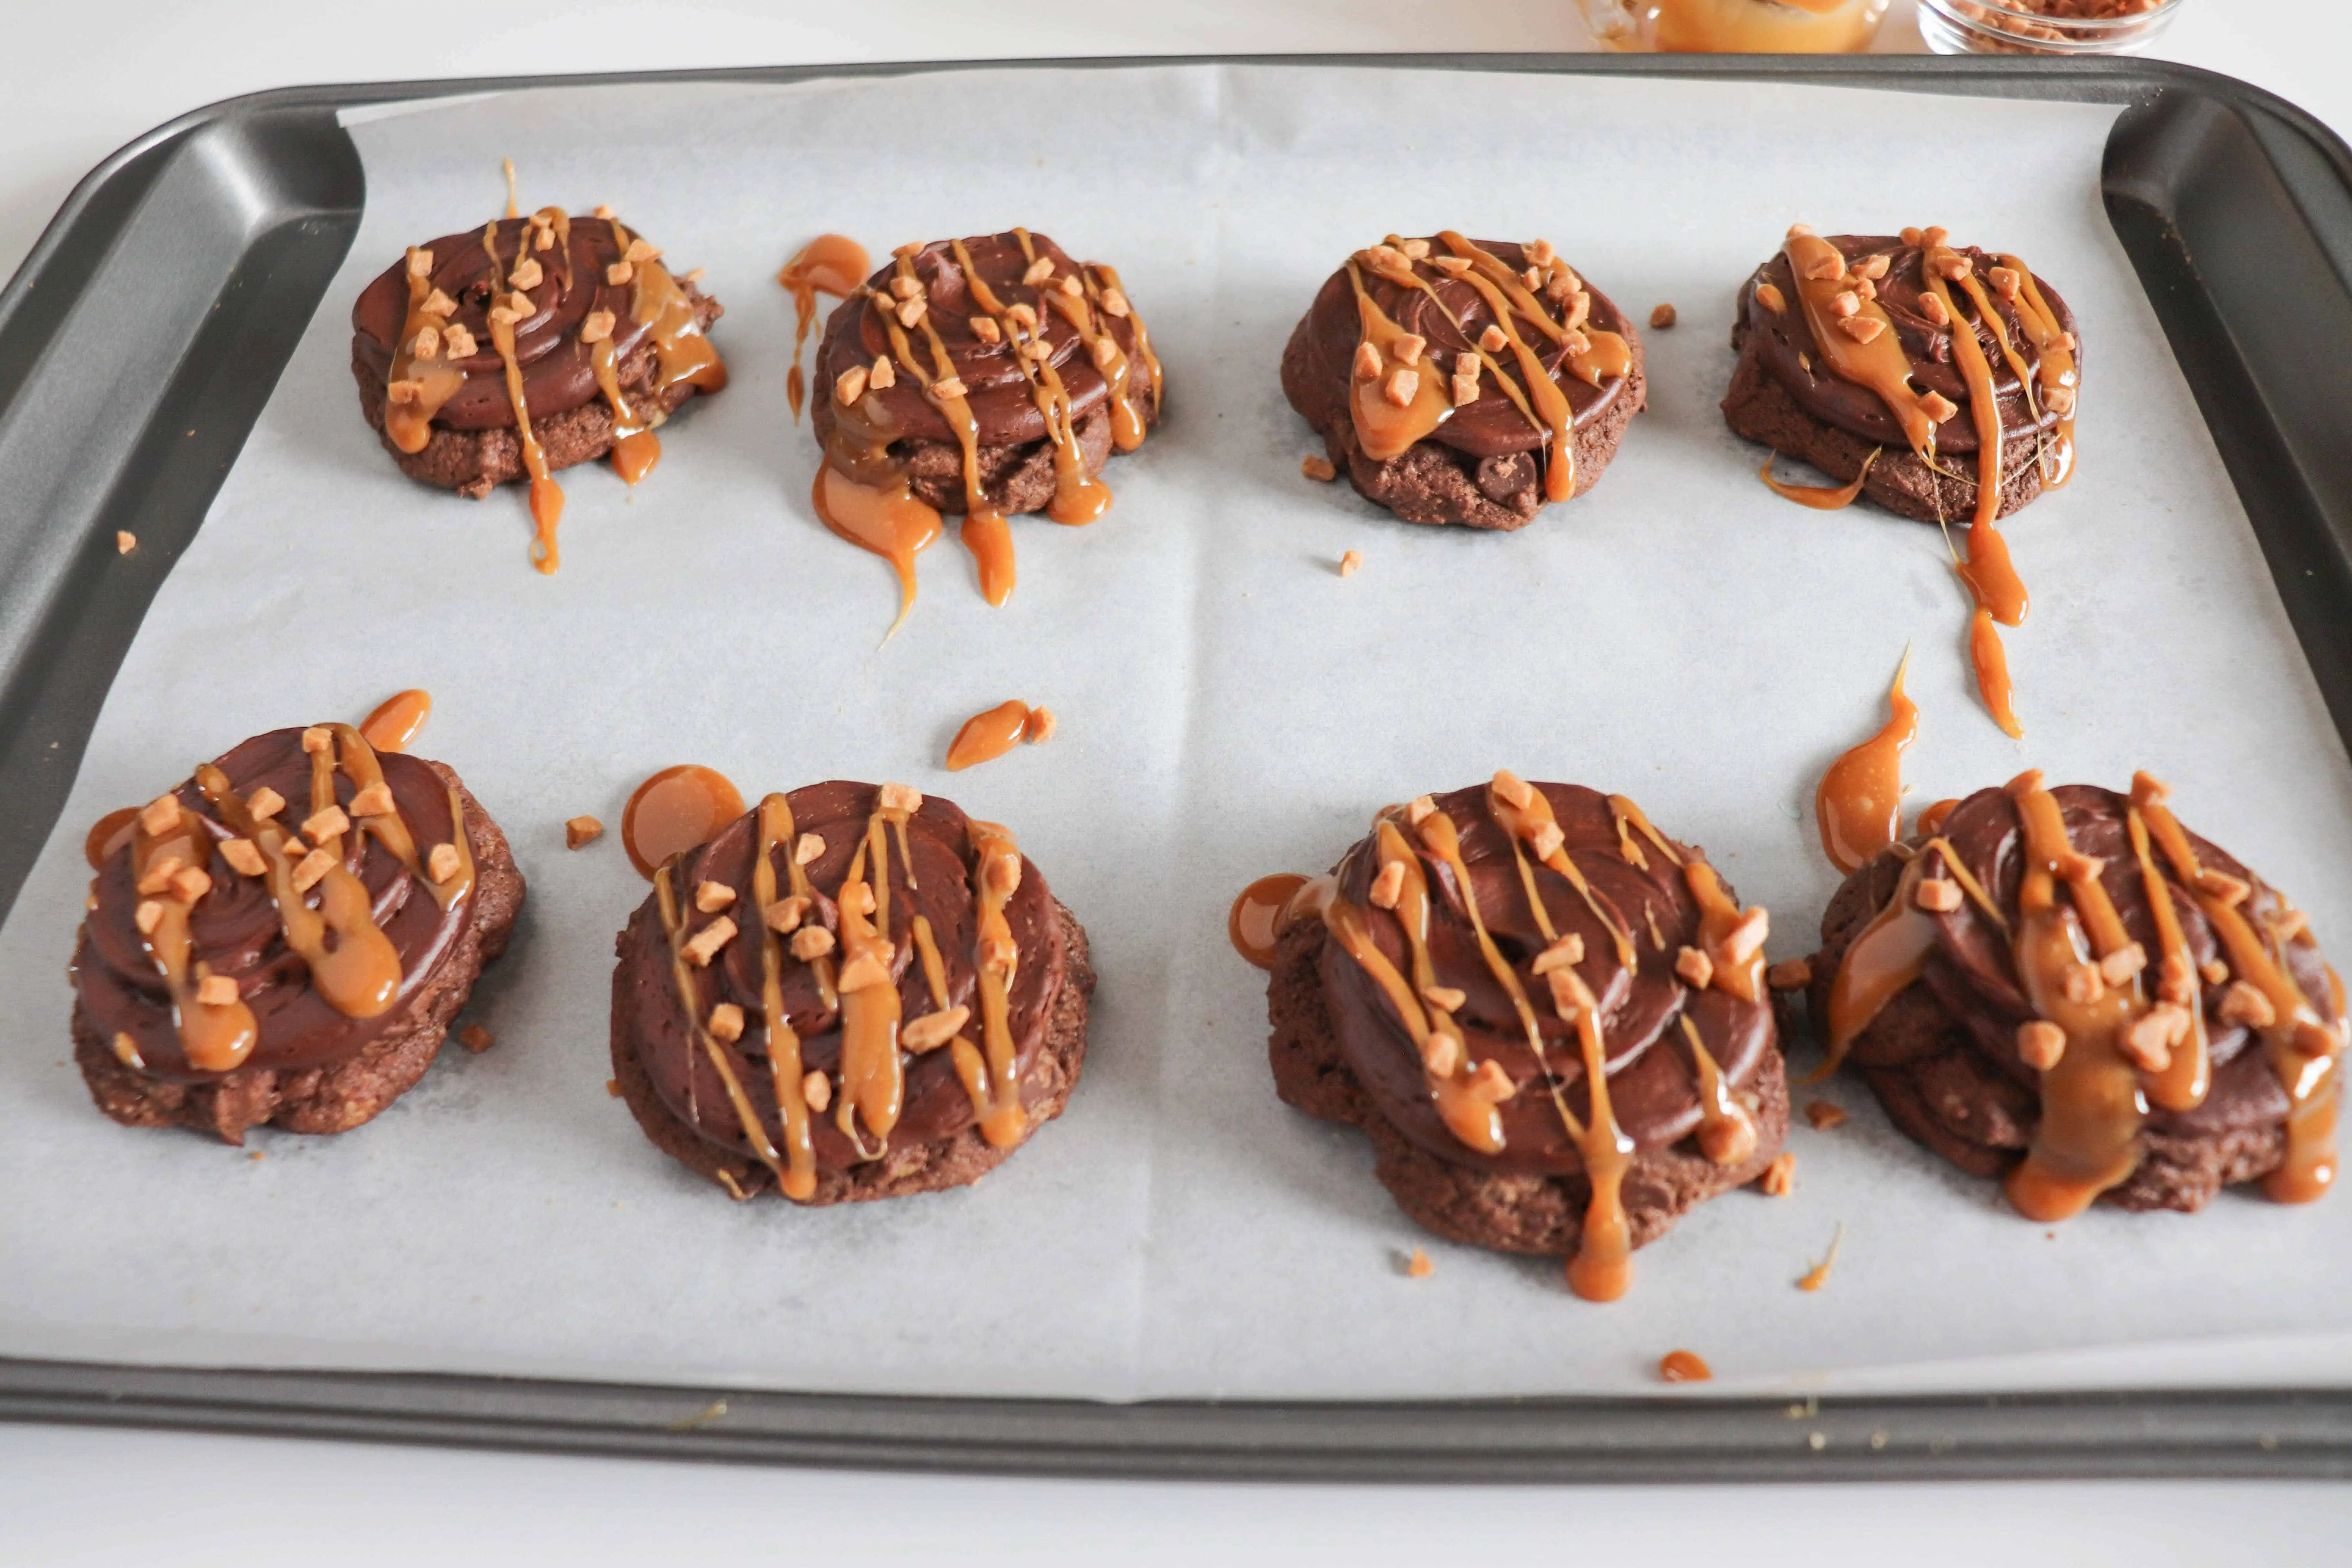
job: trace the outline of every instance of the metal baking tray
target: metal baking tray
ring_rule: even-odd
[[[1765,80],[2123,104],[2102,165],[2104,203],[2209,424],[2339,733],[2352,731],[2352,458],[2340,397],[2352,363],[2352,152],[2314,119],[2271,95],[2191,68],[2130,60],[1610,57],[1528,54],[941,63],[312,87],[257,94],[200,110],[139,137],[84,178],[0,299],[0,918],[5,916],[59,814],[99,709],[156,588],[192,539],[356,233],[366,196],[361,162],[336,113],[353,105],[537,86],[655,80],[774,83],[954,69],[1264,63]],[[1398,1402],[1095,1402],[793,1394],[487,1377],[150,1368],[0,1358],[0,1417],[696,1458],[1076,1475],[1441,1481],[1787,1479],[2188,1475],[2321,1478],[2352,1475],[2352,1390],[2295,1389],[1772,1400],[1674,1397]],[[116,559],[115,530],[138,535],[136,555]]]

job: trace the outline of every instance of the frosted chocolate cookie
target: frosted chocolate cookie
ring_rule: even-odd
[[[1291,405],[1323,437],[1330,461],[1364,497],[1408,521],[1512,531],[1527,524],[1547,502],[1566,500],[1596,484],[1645,398],[1642,342],[1633,324],[1544,242],[1471,241],[1450,230],[1428,239],[1391,237],[1350,257],[1326,283],[1291,336],[1281,361],[1282,385]]]
[[[1789,1118],[1786,1083],[1761,953],[1769,920],[1761,908],[1742,909],[1699,850],[1661,835],[1630,800],[1565,784],[1529,784],[1502,772],[1489,784],[1388,808],[1328,875],[1303,883],[1262,923],[1236,906],[1236,944],[1269,968],[1270,1058],[1280,1098],[1312,1115],[1360,1126],[1373,1142],[1379,1177],[1409,1215],[1446,1237],[1515,1253],[1568,1255],[1569,1284],[1588,1300],[1613,1300],[1630,1284],[1632,1249],[1661,1237],[1691,1206],[1760,1174],[1780,1147]]]
[[[90,835],[96,875],[70,970],[77,997],[70,1025],[77,1060],[99,1109],[127,1126],[188,1125],[240,1144],[246,1129],[267,1123],[299,1132],[339,1132],[366,1122],[422,1078],[485,963],[501,953],[524,898],[524,881],[497,826],[446,765],[373,748],[353,727],[340,724],[275,731],[247,741],[143,808],[113,815]]]
[[[1973,1174],[2000,1178],[2018,1211],[2040,1222],[2072,1216],[2098,1198],[2127,1209],[2198,1210],[2224,1185],[2257,1181],[2280,1202],[2314,1200],[2334,1179],[2337,1077],[2347,1028],[2343,991],[2298,910],[2230,855],[2183,827],[2168,808],[2164,786],[2142,773],[2127,795],[2081,784],[2048,788],[2031,772],[2006,784],[1928,808],[1917,830],[1849,876],[1822,918],[1822,949],[1811,963],[1810,1009],[1827,1038],[1831,1063],[1854,1066],[1902,1131]]]
[[[1060,524],[1091,523],[1108,511],[1112,493],[1099,478],[1112,454],[1137,449],[1162,412],[1164,377],[1141,316],[1110,265],[1076,262],[1048,237],[1018,227],[1001,234],[905,246],[829,317],[815,359],[813,430],[824,451],[813,497],[819,518],[835,533],[891,561],[901,581],[901,620],[915,596],[913,556],[939,533],[941,512],[963,514],[961,537],[974,557],[984,597],[1001,605],[1016,578],[1008,516],[1042,511]]]
[[[708,840],[653,868],[654,891],[618,936],[610,1041],[618,1089],[655,1146],[741,1199],[771,1191],[812,1205],[899,1196],[976,1182],[1063,1110],[1083,1064],[1092,975],[1085,934],[1006,830],[904,786],[833,782],[768,796]]]
[[[536,531],[532,559],[543,573],[557,568],[555,532],[564,497],[551,475],[569,466],[610,455],[617,473],[633,485],[651,470],[662,452],[656,428],[695,395],[724,388],[727,370],[705,332],[723,311],[700,288],[698,271],[674,277],[657,249],[601,206],[589,217],[549,206],[413,247],[369,285],[353,306],[352,366],[363,415],[405,474],[479,499],[499,485],[527,479]]]

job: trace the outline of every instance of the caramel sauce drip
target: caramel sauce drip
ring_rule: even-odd
[[[961,452],[966,507],[962,531],[983,574],[983,597],[1000,606],[1013,586],[1009,524],[1002,510],[988,500],[979,470],[979,423],[964,393],[941,389],[962,387],[944,342],[928,310],[918,321],[930,353],[929,369],[919,363],[906,331],[891,311],[889,297],[876,293],[871,301],[892,345],[894,361],[899,368],[915,376],[924,396],[954,435]],[[901,247],[895,260],[898,278],[910,283],[918,282],[912,263],[917,247]],[[983,286],[967,267],[968,280],[975,287],[975,303]],[[1055,437],[1057,485],[1062,460],[1059,438]],[[985,574],[1001,563],[1002,578],[991,583]],[[1016,360],[1020,358],[1016,341],[1008,334]],[[1055,434],[1052,415],[1047,415],[1049,437]]]
[[[1721,884],[1712,867],[1703,860],[1693,860],[1684,867],[1685,885],[1700,909],[1699,944],[1714,962],[1710,985],[1746,1002],[1758,1003],[1768,997],[1764,979],[1765,963],[1760,943],[1742,960],[1730,957],[1730,936],[1742,921],[1744,911]]]
[[[2003,431],[1990,364],[1969,321],[1964,315],[1938,268],[1963,258],[1944,242],[1945,231],[1931,227],[1923,233],[1921,276],[1924,286],[1944,309],[1954,358],[1969,391],[1972,421],[1979,441],[1978,501],[1973,522],[1989,530],[1999,509],[2003,446]],[[1990,306],[1984,306],[1980,290],[1971,290],[1986,319],[1994,317]]]
[[[707,394],[723,390],[728,379],[725,365],[705,334],[690,300],[658,258],[631,263],[631,319],[648,329],[656,352],[656,383],[642,410],[632,410],[619,385],[616,351],[611,335],[590,347],[597,382],[614,414],[615,440],[610,458],[617,474],[632,487],[647,476],[658,463],[662,449],[655,428],[667,420],[665,394],[682,383]],[[616,220],[606,219],[615,248],[625,257],[635,237]],[[568,220],[559,209],[546,209],[565,235],[561,248],[569,268]],[[797,353],[792,376],[798,377]]]
[[[457,827],[451,845],[457,855],[457,867],[446,881],[436,882],[404,820],[395,808],[379,814],[352,813],[359,830],[381,843],[411,876],[423,882],[445,911],[471,891],[476,875],[469,843],[462,828],[462,809],[454,785],[446,785],[451,821]],[[311,810],[316,813],[334,804],[333,776],[338,765],[360,795],[377,786],[391,794],[373,746],[359,730],[338,723],[325,726],[337,742],[341,764],[334,763],[326,750],[310,753],[312,771]],[[331,839],[322,847],[334,847]]]
[[[561,567],[555,537],[565,498],[560,486],[552,479],[544,451],[531,427],[520,364],[517,353],[514,323],[506,309],[494,302],[487,317],[492,340],[501,359],[525,468],[530,477],[529,505],[535,531],[530,558],[541,574],[551,574]],[[485,225],[482,243],[488,257],[494,284],[507,276],[497,248],[497,221]],[[528,228],[518,236],[518,261],[523,256]]]
[[[759,924],[762,967],[762,1014],[772,1088],[784,1139],[784,1167],[779,1173],[779,1189],[793,1202],[805,1202],[815,1194],[816,1177],[809,1110],[802,1087],[804,1075],[799,1037],[790,1025],[781,992],[784,951],[781,935],[761,919]],[[757,846],[752,870],[752,894],[755,910],[763,911],[779,900],[775,859],[780,852],[789,857],[796,838],[793,816],[785,795],[771,793],[759,805]]]
[[[866,835],[835,898],[839,916],[840,960],[835,984],[849,983],[862,970],[873,976],[864,984],[840,992],[842,1041],[836,1123],[842,1132],[863,1150],[855,1122],[859,1121],[885,1144],[898,1120],[904,1105],[905,1075],[898,1040],[903,1008],[891,971],[896,954],[887,931],[887,843],[878,813],[869,817]]]
[[[623,845],[633,865],[648,879],[673,856],[708,842],[721,827],[744,813],[741,796],[730,780],[710,768],[685,763],[660,770],[646,779],[635,789],[625,808],[622,825]]]
[[[1891,320],[1874,300],[1861,300],[1858,315],[1882,322],[1882,330],[1866,344],[1838,328],[1833,301],[1846,288],[1847,263],[1842,253],[1826,240],[1811,234],[1791,233],[1784,246],[1801,310],[1824,363],[1838,375],[1879,395],[1895,419],[1916,454],[1933,463],[1937,426],[1923,408],[1921,395],[1912,388],[1910,363]],[[1823,272],[1819,278],[1809,275],[1809,267]]]
[[[358,728],[373,752],[403,753],[426,721],[433,707],[430,693],[419,688],[398,692],[373,710]]]
[[[1675,1350],[1666,1353],[1659,1363],[1659,1375],[1663,1381],[1673,1383],[1711,1381],[1712,1370],[1704,1360],[1695,1353],[1686,1350]]]
[[[177,1033],[189,1065],[203,1072],[229,1072],[242,1064],[258,1042],[257,1021],[242,997],[220,1005],[197,1001],[198,984],[212,973],[203,961],[194,958],[191,927],[194,900],[173,888],[145,897],[159,908],[159,918],[142,941],[164,980],[172,1002]],[[136,813],[131,869],[134,883],[171,861],[184,867],[208,868],[213,853],[213,837],[202,819],[182,806],[171,829],[152,835]]]
[[[1693,1055],[1695,1082],[1701,1116],[1699,1141],[1702,1152],[1713,1163],[1721,1165],[1738,1164],[1754,1152],[1759,1140],[1753,1120],[1733,1093],[1731,1086],[1706,1046],[1693,1020],[1685,1013],[1678,1021]]]
[[[1228,913],[1228,937],[1235,952],[1248,963],[1263,970],[1271,970],[1279,939],[1286,928],[1286,917],[1292,901],[1309,879],[1297,874],[1281,873],[1261,878],[1249,884],[1235,899]]]
[[[1869,740],[1843,753],[1822,776],[1815,796],[1817,824],[1824,854],[1842,873],[1852,874],[1901,837],[1901,756],[1917,734],[1917,708],[1903,689],[1907,651],[1896,672],[1889,692],[1890,715],[1885,726]]]
[[[1922,837],[1932,837],[1936,835],[1959,803],[1958,799],[1948,797],[1932,803],[1922,810],[1916,821],[1914,833]]]
[[[1526,390],[1550,440],[1545,480],[1547,500],[1562,501],[1572,496],[1575,480],[1574,459],[1570,438],[1574,415],[1563,393],[1546,371],[1538,353],[1519,333],[1515,317],[1523,310],[1558,342],[1562,336],[1539,300],[1498,259],[1454,231],[1443,229],[1438,237],[1452,253],[1474,263],[1463,279],[1487,302],[1520,369]]]
[[[1946,839],[1929,839],[1906,866],[1894,895],[1848,946],[1832,980],[1828,1004],[1827,1056],[1808,1081],[1819,1081],[1838,1068],[1850,1047],[1888,1002],[1919,977],[1926,957],[1935,945],[1938,930],[1935,918],[1916,905],[1918,884],[1937,858],[1985,915],[2006,934],[2008,921]]]
[[[781,1186],[787,1181],[787,1169],[756,1110],[731,1058],[732,1049],[710,1035],[685,948],[684,921],[667,864],[653,874],[657,905],[670,956],[673,982],[681,1001],[690,1040],[715,1069],[753,1152],[776,1176]]]
[[[856,293],[871,268],[867,253],[856,241],[837,234],[822,234],[795,254],[778,273],[776,281],[793,295],[795,315],[793,355],[785,387],[794,423],[801,418],[807,391],[801,362],[806,340],[815,320],[817,296],[822,293],[846,300]]]
[[[983,1136],[995,1148],[1013,1148],[1026,1133],[1029,1124],[1016,1074],[1016,1053],[1010,1025],[1009,998],[1019,954],[1003,910],[1022,879],[1023,860],[1013,834],[999,825],[971,819],[968,836],[977,861],[971,877],[977,907],[975,962],[978,973],[984,1064],[966,1041],[958,1041],[955,1059],[977,1110]]]
[[[1037,727],[1036,710],[1015,699],[972,716],[962,724],[951,743],[944,764],[949,771],[959,771],[1003,756]]]
[[[1132,363],[1095,313],[1102,309],[1104,289],[1118,288],[1115,279],[1107,284],[1103,276],[1108,269],[1092,263],[1079,271],[1084,299],[1076,300],[1056,289],[1044,293],[1044,300],[1078,331],[1088,353],[1108,381],[1114,449],[1124,453],[1140,446],[1148,428],[1148,418],[1137,397],[1139,390],[1150,395],[1157,409],[1157,372],[1146,372],[1139,387]],[[1129,319],[1137,331],[1139,349],[1145,342],[1141,322],[1129,307]]]
[[[105,814],[93,824],[85,838],[85,858],[92,871],[100,870],[114,852],[131,840],[133,826],[141,814],[139,807],[123,807]]]
[[[1108,263],[1088,263],[1086,285],[1089,300],[1098,302],[1103,290],[1117,290],[1129,306],[1128,319],[1137,340],[1137,351],[1146,374],[1152,410],[1155,417],[1161,407],[1163,393],[1163,370],[1151,346],[1149,330],[1126,290],[1118,272]],[[1135,439],[1139,442],[1142,435],[1139,429]],[[1118,439],[1116,424],[1113,436]],[[1122,446],[1121,450],[1132,449]]]
[[[1817,487],[1791,485],[1776,479],[1772,472],[1772,459],[1769,457],[1759,470],[1759,477],[1766,486],[1782,498],[1818,510],[1840,510],[1860,497],[1869,471],[1883,449],[1874,447],[1851,483],[1836,487]]]
[[[2126,820],[2128,836],[2158,933],[2158,994],[2187,1007],[2189,1030],[2173,1050],[2165,1069],[2147,1076],[2146,1088],[2149,1100],[2160,1108],[2179,1113],[2201,1104],[2211,1088],[2210,1043],[2205,1012],[2200,997],[2196,964],[2169,889],[2155,862],[2144,810],[2147,803],[2137,778]]]
[[[2003,253],[2000,262],[2019,276],[2018,312],[2027,336],[2033,340],[2040,360],[2041,403],[2051,404],[2053,389],[2064,387],[2070,394],[2078,386],[2079,377],[2073,348],[2038,288],[2033,273],[2020,258]],[[2040,458],[2045,489],[2063,488],[2073,472],[2074,417],[2070,405],[2069,412],[2058,418],[2056,438]]]
[[[2163,787],[2144,773],[2135,776],[2133,796],[2148,829],[2220,939],[2232,973],[2263,994],[2272,1005],[2274,1021],[2260,1032],[2272,1066],[2289,1100],[2285,1155],[2281,1166],[2263,1178],[2264,1190],[2275,1202],[2314,1202],[2330,1188],[2338,1169],[2335,1138],[2347,1018],[2337,995],[2336,1022],[2324,1024],[2286,966],[2276,933],[2258,934],[2234,900],[2235,891],[2203,870],[2185,832],[2162,801]],[[2340,992],[2340,984],[2329,970],[2330,987]]]
[[[1637,955],[1633,933],[1620,913],[1597,894],[1563,845],[1555,845],[1539,858],[1542,864],[1569,880],[1589,910],[1610,933],[1620,967],[1632,971],[1636,965]],[[1546,828],[1557,828],[1556,815],[1543,792],[1530,788],[1527,804],[1521,807],[1489,788],[1488,807],[1514,842],[1516,855],[1521,843],[1532,847],[1538,838],[1547,837]],[[1532,879],[1528,878],[1522,867],[1523,880],[1529,892],[1531,905],[1540,911],[1542,905],[1534,896]]]
[[[867,479],[835,464],[842,426],[836,424],[836,442],[818,469],[812,493],[812,504],[826,528],[837,536],[884,559],[892,566],[900,588],[899,608],[885,637],[886,643],[904,623],[918,596],[914,557],[936,540],[942,525],[940,512],[913,494],[907,475],[888,463],[886,440],[862,442],[856,461],[862,467],[885,470]],[[1004,557],[1009,590],[1010,552],[1008,532]],[[974,526],[969,519],[964,526],[968,538]]]
[[[1084,457],[1077,443],[1073,403],[1050,359],[1027,362],[1015,353],[1015,362],[1030,383],[1034,402],[1045,418],[1054,454],[1057,486],[1045,511],[1051,521],[1071,527],[1093,522],[1108,510],[1113,498],[1108,487],[1086,472]],[[961,240],[955,240],[950,246],[966,275],[975,301],[996,320],[1008,345],[1015,342],[1014,327],[971,262]],[[1092,333],[1090,306],[1057,290],[1039,297],[1064,300],[1063,313],[1076,313],[1089,318],[1079,329],[1083,340],[1108,335]],[[1024,227],[1013,230],[1028,261],[1037,259],[1032,237]],[[1038,330],[1042,340],[1044,321],[1041,316]]]
[[[1425,362],[1414,367],[1418,378],[1412,396],[1402,406],[1391,402],[1383,390],[1399,362],[1394,352],[1397,341],[1411,336],[1382,310],[1365,288],[1353,258],[1346,266],[1358,302],[1362,342],[1370,343],[1380,353],[1383,370],[1379,377],[1351,376],[1351,407],[1355,430],[1367,458],[1383,463],[1402,454],[1453,416],[1454,408],[1437,367]]]
[[[412,456],[422,452],[431,439],[430,421],[465,383],[465,373],[437,353],[433,360],[419,362],[415,355],[419,332],[429,325],[438,330],[440,323],[423,310],[433,290],[430,253],[412,247],[407,252],[408,302],[399,341],[394,346],[387,379],[387,399],[384,409],[385,433],[401,453]],[[403,383],[415,384],[418,395],[405,402],[391,399],[389,387]]]

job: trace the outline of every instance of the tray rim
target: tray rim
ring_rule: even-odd
[[[0,1419],[688,1459],[1049,1476],[1405,1482],[1791,1480],[2186,1476],[2314,1479],[2352,1477],[2352,1388],[2093,1389],[2032,1394],[1711,1397],[1653,1394],[1469,1400],[1090,1400],[819,1394],[532,1377],[131,1364],[0,1355]],[[314,84],[235,95],[190,110],[129,140],[79,181],[0,293],[2,331],[114,183],[151,153],[205,130],[299,113],[340,129],[339,111],[360,106],[552,88],[697,83],[767,85],[979,69],[1123,69],[1195,66],[1290,66],[1799,82],[1851,88],[2147,105],[2176,92],[2269,117],[2301,137],[2352,193],[2352,148],[2315,117],[2276,94],[2200,67],[2123,57],[2035,60],[1935,56],[1835,57],[1398,52],[969,58]],[[0,417],[38,379],[0,393]],[[0,921],[11,912],[19,887],[0,887]]]

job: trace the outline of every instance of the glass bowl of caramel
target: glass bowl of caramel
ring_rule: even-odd
[[[1869,47],[1887,9],[1888,0],[1583,0],[1584,14],[1598,42],[1617,51],[1824,54],[1861,52]]]
[[[1932,52],[2037,55],[2131,54],[2143,48],[2168,27],[2182,0],[1918,0],[1917,20],[1924,41]]]

